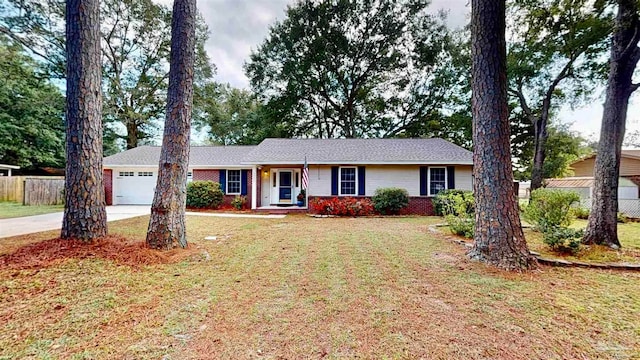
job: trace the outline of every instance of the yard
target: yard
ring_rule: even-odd
[[[37,215],[55,212],[59,212],[63,211],[63,205],[38,205],[26,206],[19,203],[13,202],[0,202],[0,219],[14,218],[28,216]]]
[[[118,358],[141,359],[254,358],[430,358],[434,359],[467,358],[527,359],[532,358],[640,358],[640,273],[543,267],[540,271],[524,274],[505,273],[465,259],[464,248],[428,231],[428,226],[442,221],[438,218],[358,218],[316,219],[303,216],[290,216],[281,220],[225,219],[209,217],[188,217],[188,231],[191,247],[188,251],[174,250],[154,265],[133,266],[117,257],[102,256],[100,247],[83,253],[62,251],[42,262],[7,255],[0,258],[0,359],[29,358],[49,359]],[[109,223],[110,233],[141,241],[144,237],[148,216]],[[58,231],[0,240],[0,254],[7,254],[56,235]],[[205,241],[203,237],[217,235],[217,240]]]

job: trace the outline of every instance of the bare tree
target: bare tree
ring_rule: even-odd
[[[192,110],[195,53],[196,5],[196,0],[175,0],[173,8],[169,81],[166,116],[163,141],[160,159],[158,180],[151,210],[151,214],[146,242],[151,248],[162,249],[170,249],[177,246],[187,247],[185,220],[186,194],[186,186],[189,155],[189,144]]]
[[[474,155],[474,193],[476,205],[476,216],[474,246],[470,254],[472,258],[492,264],[505,269],[514,270],[533,268],[537,266],[536,260],[528,251],[521,226],[516,198],[513,188],[513,177],[509,139],[510,133],[507,98],[505,23],[505,0],[473,0],[471,25],[472,37],[472,100]]]
[[[101,73],[101,65],[99,6],[99,0],[67,0],[66,5],[66,45],[67,63],[66,150],[65,205],[61,237],[67,239],[75,239],[90,240],[107,234],[107,228],[102,169]]]
[[[599,244],[617,248],[621,246],[617,235],[618,187],[622,143],[624,138],[628,102],[631,95],[640,85],[632,82],[633,73],[640,58],[640,49],[638,45],[640,38],[640,24],[638,16],[639,6],[637,0],[618,0],[618,9],[612,41],[606,97],[594,172],[595,183],[592,202],[592,210],[589,216],[588,225],[583,240],[584,244]]]

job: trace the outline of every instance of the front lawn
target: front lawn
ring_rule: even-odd
[[[37,267],[20,267],[20,262],[7,263],[0,269],[0,359],[28,358],[75,359],[171,359],[424,358],[428,359],[633,358],[640,354],[640,273],[544,267],[539,271],[523,274],[507,273],[467,260],[462,247],[428,231],[428,226],[442,221],[438,218],[312,218],[297,215],[275,220],[199,217],[188,217],[188,236],[192,245],[187,257],[175,262],[146,266],[128,266],[88,251],[84,256],[64,256]],[[109,223],[110,233],[143,241],[148,216]],[[56,232],[0,240],[0,254],[10,253],[27,244],[56,236]],[[217,240],[205,241],[204,236],[217,236]]]
[[[48,213],[57,212],[63,211],[64,205],[40,205],[26,206],[19,203],[11,202],[0,202],[0,219],[14,218],[28,216],[44,214]]]

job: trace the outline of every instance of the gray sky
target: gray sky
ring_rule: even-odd
[[[283,19],[287,4],[293,4],[294,0],[198,0],[198,6],[203,15],[210,29],[211,35],[206,47],[208,54],[217,67],[216,81],[227,82],[236,87],[248,87],[248,81],[243,72],[243,64],[248,58],[251,50],[256,48],[268,34],[269,27],[274,21]],[[572,124],[571,128],[587,136],[598,136],[602,114],[603,92],[601,91],[601,97],[591,104],[578,109],[565,108],[559,113],[560,121]],[[432,0],[432,7],[434,11],[443,10],[449,12],[448,25],[452,27],[459,27],[464,25],[468,20],[470,9],[469,0]],[[632,101],[628,114],[627,132],[640,130],[640,124],[636,116],[638,108]],[[173,0],[158,0],[156,1],[170,5]]]

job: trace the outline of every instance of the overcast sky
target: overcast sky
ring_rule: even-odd
[[[243,71],[243,64],[247,60],[251,50],[256,48],[268,34],[269,27],[274,21],[283,19],[287,5],[295,2],[288,0],[198,0],[198,6],[204,17],[211,32],[210,38],[207,44],[207,51],[217,68],[216,80],[220,82],[227,82],[236,87],[248,87],[248,81]],[[571,128],[587,136],[596,137],[599,133],[602,111],[603,95],[590,105],[579,109],[564,108],[560,114],[560,121],[572,124]],[[452,27],[461,27],[468,21],[470,9],[469,0],[432,0],[432,7],[434,12],[442,9],[449,13],[448,25]],[[629,109],[628,117],[627,132],[640,130],[640,125],[636,116],[638,106],[631,105]],[[157,0],[170,5],[173,0]]]

